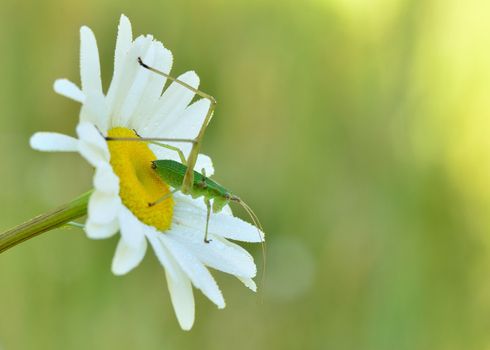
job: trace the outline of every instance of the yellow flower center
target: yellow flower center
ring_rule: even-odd
[[[125,206],[141,221],[146,224],[154,227],[161,231],[165,231],[170,228],[172,218],[174,202],[171,195],[165,200],[153,206],[148,205],[157,200],[170,193],[169,186],[159,178],[151,166],[152,162],[157,159],[154,154],[145,142],[125,141],[120,141],[108,141],[108,145],[111,157],[110,162],[115,174],[120,178],[120,190],[119,194]],[[138,138],[137,134],[133,131],[122,127],[117,127],[109,130],[108,137],[129,138]]]

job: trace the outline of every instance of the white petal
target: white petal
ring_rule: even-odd
[[[127,127],[130,120],[138,102],[141,98],[141,92],[139,83],[135,88],[134,83],[138,76],[149,76],[149,71],[141,67],[136,59],[139,57],[145,57],[147,52],[152,45],[152,36],[139,36],[132,44],[130,49],[125,56],[120,75],[112,82],[111,93],[108,97],[108,103],[110,106],[110,112],[113,118],[112,125]]]
[[[125,15],[121,15],[119,24],[116,44],[114,66],[114,75],[119,74],[121,69],[124,62],[124,59],[131,46],[132,40],[132,31],[131,24],[129,20]]]
[[[231,209],[230,205],[225,205],[222,210],[223,213],[229,215],[233,215],[232,209]]]
[[[141,240],[139,244],[135,246],[131,245],[128,245],[123,237],[120,238],[112,263],[112,272],[116,275],[123,275],[127,273],[136,267],[141,262],[145,255],[147,247],[147,243],[146,239]]]
[[[212,213],[209,225],[209,231],[223,237],[235,240],[247,242],[264,242],[264,233],[260,231],[257,227],[236,217],[221,212],[219,213]]]
[[[108,149],[106,141],[94,124],[92,123],[81,121],[77,126],[76,130],[80,140],[89,143],[93,144],[99,148],[108,151]]]
[[[36,132],[30,139],[30,145],[33,149],[41,151],[56,152],[60,151],[65,152],[74,152],[78,151],[78,140],[70,136],[52,132]]]
[[[85,224],[85,231],[88,237],[92,239],[105,239],[111,237],[118,232],[119,228],[119,224],[118,220],[114,220],[109,223],[105,224],[99,224],[95,223],[89,218]]]
[[[113,77],[107,94],[108,105],[111,111],[116,111],[115,100],[117,94],[121,94],[120,89],[121,82],[131,74],[125,66],[128,53],[132,45],[132,35],[131,24],[127,16],[121,15],[118,31],[115,53]],[[133,72],[136,68],[136,60],[130,67]]]
[[[119,192],[119,179],[114,173],[109,163],[102,162],[97,166],[94,178],[94,187],[96,190],[104,193],[117,195]]]
[[[97,167],[102,163],[108,161],[107,157],[105,156],[103,151],[102,151],[98,148],[94,147],[93,144],[86,143],[84,142],[80,142],[79,145],[79,151],[80,153],[92,166]]]
[[[154,251],[157,258],[166,271],[170,274],[173,279],[179,279],[179,271],[176,270],[172,260],[174,259],[168,250],[162,243],[159,239],[159,236],[163,234],[152,227],[146,226],[145,234],[153,248]]]
[[[147,130],[150,134],[147,136],[159,136],[171,137],[172,126],[175,122],[182,114],[192,100],[195,94],[194,92],[174,81],[165,91],[159,101],[154,113],[155,119],[151,126],[151,129]],[[180,75],[177,79],[184,82],[197,89],[199,85],[199,79],[196,73],[192,71]]]
[[[214,173],[214,167],[211,158],[208,156],[203,154],[199,154],[195,165],[194,170],[200,173],[202,173],[202,169],[205,169],[206,175],[208,177],[212,176]]]
[[[144,92],[150,78],[150,76],[154,74],[148,70],[140,66],[139,66],[136,72],[136,74],[131,86],[127,93],[127,97],[124,101],[121,108],[120,113],[120,117],[122,125],[128,125],[132,120],[135,115],[135,111],[144,94]],[[154,58],[155,52],[154,46],[150,44],[148,49],[145,53],[142,59],[147,62],[152,62]]]
[[[167,235],[183,245],[204,264],[215,269],[234,275],[250,278],[256,276],[256,267],[254,263],[253,258],[246,250],[237,245],[227,241],[221,237],[210,236],[211,241],[208,243],[204,243],[204,226],[198,231],[177,225],[174,225],[171,231]]]
[[[222,294],[216,282],[210,273],[202,263],[182,245],[167,235],[163,234],[158,237],[158,238],[169,250],[184,272],[188,275],[194,286],[202,291],[204,295],[205,295],[220,308],[225,308],[225,303]]]
[[[80,30],[81,47],[80,58],[81,79],[82,85],[82,89],[85,95],[93,93],[102,94],[102,88],[100,72],[100,68],[99,55],[95,37],[90,28],[83,26]]]
[[[95,127],[93,124],[83,121],[78,124],[77,129],[77,133],[79,136],[79,144],[78,146],[80,154],[91,164],[96,167],[103,162],[109,162],[110,156],[107,144],[104,138]]]
[[[209,232],[216,235],[235,240],[250,242],[262,242],[264,239],[264,234],[257,228],[253,225],[238,218],[222,212],[217,213],[211,213],[209,224]],[[175,202],[174,211],[174,221],[180,224],[199,230],[204,227],[207,213],[202,201],[193,199],[189,196],[182,195],[181,193],[174,193]]]
[[[59,79],[55,81],[54,86],[54,90],[59,94],[81,103],[83,103],[85,98],[85,96],[78,86],[76,85],[72,82],[66,79]]]
[[[113,109],[113,102],[121,80],[124,78],[124,64],[126,56],[132,44],[132,32],[130,20],[125,16],[121,14],[118,30],[115,53],[113,75],[111,83],[107,94],[107,98],[112,111]]]
[[[244,285],[250,289],[255,292],[257,291],[257,287],[253,279],[244,277],[237,276],[237,277]]]
[[[148,227],[146,235],[152,246],[155,254],[165,270],[168,287],[177,318],[182,329],[187,330],[191,329],[194,322],[195,313],[194,300],[192,290],[192,286],[190,280],[184,272],[171,254],[158,238],[163,233],[160,233],[153,228]]]
[[[80,121],[87,122],[95,125],[102,131],[106,131],[109,126],[109,110],[106,98],[102,93],[85,93],[85,99],[80,112]]]
[[[153,118],[153,112],[162,92],[166,79],[167,78],[154,72],[148,72],[150,73],[141,93],[141,97],[133,113],[133,116],[130,121],[129,127],[137,129],[144,133],[144,128],[149,126],[151,121]],[[152,50],[148,50],[147,57],[143,59],[144,63],[162,72],[167,73],[170,71],[172,64],[172,55],[170,51],[165,48],[160,42],[154,41],[151,46]],[[149,55],[151,51],[154,55]],[[145,68],[141,67],[141,69],[148,70]]]
[[[210,106],[210,101],[207,99],[200,99],[186,108],[186,110],[182,114],[172,125],[171,133],[172,137],[179,138],[183,138],[194,139],[198,134],[201,129],[206,116],[209,110]]]
[[[119,214],[119,218],[121,235],[127,245],[135,247],[141,245],[141,241],[145,239],[144,231],[146,226],[142,223],[123,205],[120,210]]]
[[[98,191],[94,191],[90,198],[88,205],[88,212],[89,220],[94,223],[99,224],[107,224],[112,222],[118,214],[119,210],[121,206],[119,197],[116,195],[111,195],[103,193]]]
[[[180,325],[183,330],[190,330],[193,325],[195,317],[195,305],[191,281],[177,264],[175,268],[179,271],[179,276],[174,279],[166,270],[166,275],[168,287],[176,316]]]
[[[201,224],[201,220],[205,220],[206,216],[207,208],[203,199],[204,198],[200,198],[194,199],[189,195],[185,195],[179,191],[173,194],[175,202],[174,212],[181,212],[185,213],[185,215],[189,214],[196,217],[196,221],[199,221],[199,224]]]

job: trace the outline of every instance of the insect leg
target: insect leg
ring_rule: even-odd
[[[136,138],[118,137],[107,137],[103,136],[106,141],[122,141],[145,142],[159,146],[177,152],[182,164],[186,165],[187,163],[186,159],[182,151],[177,147],[167,144],[166,144],[159,141],[185,142],[194,143],[194,140],[181,139],[163,138],[152,138],[140,137]]]
[[[182,150],[177,147],[170,145],[158,142],[154,142],[148,142],[150,143],[160,147],[166,148],[173,151],[177,152],[178,155],[182,164],[187,165],[187,162],[183,152],[182,151]]]
[[[154,206],[158,204],[171,197],[174,193],[178,191],[178,189],[174,189],[169,193],[166,194],[155,201],[153,202],[149,202],[148,205],[150,207]]]
[[[161,141],[183,142],[194,143],[194,140],[189,139],[169,138],[149,138],[141,137],[134,128],[133,130],[138,138],[119,137],[115,137],[105,136],[100,129],[96,126],[97,129],[101,136],[107,141],[121,141],[146,142],[177,152],[182,164],[186,165],[186,160],[184,155],[182,151],[178,147],[172,146],[168,144],[162,143]]]
[[[211,241],[212,240],[208,240],[208,232],[209,224],[211,209],[211,205],[210,200],[206,198],[205,201],[205,202],[207,209],[207,213],[205,231],[204,242],[206,243],[210,243]]]
[[[199,186],[203,189],[207,188],[206,178],[207,179],[205,168],[202,168],[201,172],[202,178],[200,182],[199,181]]]
[[[217,103],[214,97],[195,88],[186,83],[163,72],[155,68],[149,66],[144,63],[140,57],[138,57],[138,63],[143,67],[155,73],[165,77],[183,86],[192,91],[196,94],[210,101],[210,106],[207,112],[205,119],[197,136],[193,141],[193,145],[188,157],[187,162],[188,167],[184,177],[181,192],[188,195],[191,190],[194,179],[194,175],[193,171],[198,155],[202,139],[204,135],[207,126],[212,118],[215,107]]]

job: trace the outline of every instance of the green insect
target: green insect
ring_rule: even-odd
[[[157,160],[152,163],[152,167],[160,178],[166,183],[175,189],[172,192],[160,198],[154,202],[147,204],[153,206],[169,198],[175,192],[180,191],[184,194],[191,195],[193,199],[203,197],[207,208],[207,217],[204,232],[204,242],[209,243],[208,236],[208,230],[211,211],[215,213],[219,212],[232,201],[241,205],[250,217],[257,228],[259,236],[262,237],[263,230],[258,218],[250,207],[237,196],[232,193],[221,185],[207,177],[203,168],[201,173],[193,170],[197,160],[202,139],[204,135],[206,128],[212,117],[216,104],[216,100],[211,96],[201,91],[178,79],[174,78],[163,72],[147,65],[138,57],[138,62],[142,67],[167,78],[183,86],[192,91],[196,94],[210,101],[210,106],[200,130],[195,139],[153,138],[137,137],[139,138],[105,137],[106,141],[121,141],[146,142],[175,151],[179,156],[181,162],[170,160]],[[185,142],[193,144],[187,160],[179,148],[163,142]],[[264,248],[263,244],[263,255],[265,260]]]
[[[202,174],[193,170],[194,178],[191,189],[189,194],[194,198],[203,197],[207,208],[207,217],[205,231],[204,242],[209,243],[207,238],[209,221],[212,207],[212,212],[216,213],[221,211],[223,207],[232,202],[238,203],[247,211],[255,225],[262,230],[261,226],[257,217],[248,205],[237,196],[233,194],[221,185],[207,177],[203,168]],[[172,193],[181,189],[186,174],[188,170],[187,166],[173,160],[157,160],[152,163],[152,167],[163,181],[175,189],[172,192],[149,205],[154,205],[168,198]],[[213,202],[211,206],[211,199]]]

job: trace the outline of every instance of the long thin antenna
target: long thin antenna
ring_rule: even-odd
[[[233,197],[232,200],[240,204],[247,213],[252,220],[257,230],[261,244],[262,253],[263,261],[263,270],[261,279],[262,289],[265,289],[266,265],[266,251],[265,234],[262,226],[257,216],[251,208],[242,200],[238,197]],[[263,239],[262,233],[265,237]]]

